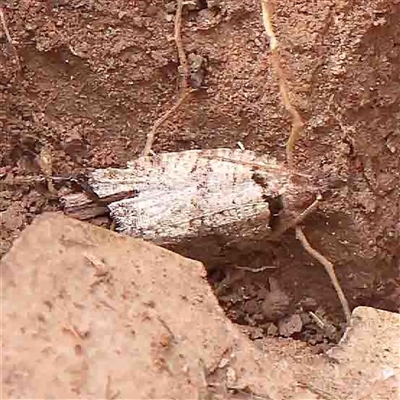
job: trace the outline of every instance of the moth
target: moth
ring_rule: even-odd
[[[294,218],[306,208],[315,197],[316,189],[310,177],[291,171],[275,160],[265,155],[257,155],[254,151],[235,149],[219,148],[207,150],[192,150],[159,154],[141,157],[128,163],[125,168],[115,168],[97,169],[90,173],[88,181],[90,196],[83,198],[76,195],[66,196],[62,199],[66,213],[77,216],[93,216],[91,212],[82,212],[90,205],[95,214],[106,207],[118,231],[134,237],[139,237],[161,245],[173,244],[192,238],[212,235],[224,238],[227,243],[234,243],[246,238],[267,238],[281,226]]]

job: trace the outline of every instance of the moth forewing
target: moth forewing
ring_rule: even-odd
[[[262,198],[262,188],[249,182],[244,182],[233,190],[229,190],[224,186],[218,185],[214,181],[209,185],[204,185],[200,189],[192,182],[188,181],[175,189],[143,192],[136,197],[109,204],[111,216],[116,222],[118,230],[130,235],[161,243],[166,242],[174,242],[199,235],[220,234],[228,233],[237,221],[247,221],[251,225],[251,220],[265,218],[269,213],[268,203]],[[268,220],[263,222],[266,227],[268,224]]]

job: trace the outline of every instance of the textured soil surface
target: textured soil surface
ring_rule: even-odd
[[[340,344],[323,354],[313,354],[312,347],[298,340],[266,337],[252,342],[226,317],[205,277],[207,273],[202,264],[138,239],[130,238],[65,216],[61,213],[46,213],[37,218],[19,237],[11,250],[0,261],[0,288],[2,307],[0,326],[1,362],[0,367],[0,398],[5,399],[118,399],[279,400],[373,399],[398,400],[400,376],[398,333],[400,326],[400,315],[367,307],[358,307],[353,310],[350,324]]]
[[[55,186],[59,193],[49,193],[44,183],[30,184],[23,177],[39,176],[47,165],[55,176],[75,175],[95,167],[120,166],[140,153],[151,126],[176,100],[179,62],[173,37],[175,2],[162,1],[90,0],[9,0],[2,8],[13,46],[9,42],[3,26],[0,36],[1,86],[0,127],[0,254],[4,254],[23,228],[43,211],[59,209],[58,196],[70,189],[59,183]],[[305,130],[296,147],[295,160],[298,169],[337,183],[336,188],[303,226],[311,244],[332,261],[351,307],[366,305],[398,312],[400,304],[400,5],[396,0],[355,1],[323,0],[317,2],[277,0],[274,11],[274,26],[280,43],[282,63],[289,83],[292,99],[305,121]],[[159,130],[153,148],[155,152],[221,147],[235,148],[239,140],[248,149],[270,154],[283,162],[290,121],[280,99],[278,88],[270,67],[267,38],[263,29],[258,1],[208,0],[186,5],[184,9],[182,31],[184,49],[195,71],[192,84],[199,88]],[[209,278],[224,308],[233,321],[247,325],[250,336],[285,335],[303,338],[318,348],[336,340],[343,318],[336,294],[323,268],[306,254],[291,231],[279,243],[244,254],[239,252],[209,263],[204,250],[185,248],[181,253],[205,262],[210,269]],[[321,332],[309,318],[309,310],[336,326],[336,332]],[[257,273],[240,270],[237,266],[250,268],[273,267]]]

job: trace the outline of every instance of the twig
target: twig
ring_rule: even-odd
[[[278,43],[272,26],[271,19],[272,12],[271,11],[271,4],[269,0],[261,0],[261,3],[263,22],[265,30],[270,42],[271,61],[274,72],[277,75],[279,88],[283,104],[290,115],[292,119],[292,125],[290,134],[286,146],[286,154],[289,167],[293,169],[293,150],[296,142],[300,135],[303,124],[302,120],[296,108],[291,104],[287,82],[284,72],[281,66],[278,47]]]
[[[237,269],[238,269],[251,272],[256,273],[262,272],[268,269],[275,269],[278,267],[274,266],[265,266],[257,268],[244,267],[236,266],[234,267]]]
[[[313,312],[311,311],[309,311],[309,315],[314,321],[318,326],[320,328],[324,330],[326,327],[326,325],[322,319]]]
[[[178,52],[178,56],[180,67],[177,72],[181,75],[179,86],[180,88],[178,98],[175,104],[158,119],[154,123],[147,136],[145,146],[142,152],[142,156],[146,156],[150,153],[157,129],[174,113],[180,108],[186,98],[192,91],[188,89],[188,83],[190,74],[187,60],[182,41],[181,34],[182,16],[183,0],[177,0],[177,7],[174,24],[174,38]]]
[[[5,34],[8,41],[14,54],[14,55],[18,70],[22,69],[21,68],[18,53],[14,45],[9,31],[6,22],[4,12],[2,7],[0,5],[0,21]]]
[[[333,264],[311,246],[304,234],[300,226],[296,226],[296,237],[300,241],[304,248],[309,254],[323,265],[330,278],[333,285],[337,293],[338,297],[340,301],[345,315],[347,324],[351,323],[350,322],[351,314],[349,306],[347,300],[345,296],[338,280],[335,273]]]

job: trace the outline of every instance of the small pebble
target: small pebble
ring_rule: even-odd
[[[270,278],[271,291],[267,293],[267,294],[261,307],[263,314],[268,321],[275,321],[287,315],[289,308],[290,302],[290,298],[281,290],[279,288],[276,279]]]
[[[266,331],[268,337],[269,336],[276,336],[278,333],[278,328],[274,323],[270,323]]]
[[[286,337],[290,337],[291,336],[295,333],[297,333],[301,332],[303,325],[300,315],[296,314],[294,314],[290,316],[280,320],[278,323],[279,334],[282,336]]]

